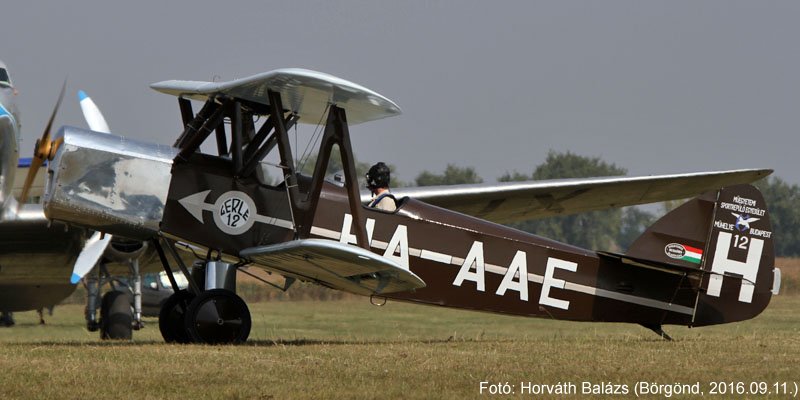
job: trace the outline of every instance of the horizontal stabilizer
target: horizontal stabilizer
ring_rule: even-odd
[[[250,261],[265,269],[287,276],[315,282],[332,288],[362,295],[384,294],[407,291],[425,287],[425,283],[417,276],[394,261],[357,247],[333,241],[320,239],[303,239],[272,245],[249,248],[241,251],[241,257]]]
[[[612,259],[622,264],[646,268],[655,269],[663,271],[681,273],[695,273],[701,270],[697,268],[684,266],[671,263],[656,261],[648,259],[632,257],[624,254],[614,253],[613,252],[597,251],[598,256]]]
[[[331,75],[315,71],[296,68],[275,70],[227,82],[213,82],[170,80],[152,84],[151,88],[160,92],[190,99],[204,101],[210,96],[223,95],[269,106],[268,91],[273,91],[281,94],[283,106],[301,117],[299,123],[317,124],[331,103],[346,110],[349,126],[398,115],[402,112],[393,101],[373,91],[355,83]]]

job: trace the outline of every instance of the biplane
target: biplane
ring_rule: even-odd
[[[301,69],[281,69],[227,82],[165,81],[151,85],[154,90],[176,96],[184,128],[171,147],[66,126],[51,138],[48,131],[38,143],[35,158],[48,163],[43,207],[48,218],[121,237],[147,241],[158,250],[165,271],[171,275],[174,264],[191,278],[189,290],[178,291],[164,304],[158,320],[162,335],[167,342],[238,343],[247,340],[252,320],[246,303],[236,294],[235,270],[247,264],[285,277],[284,290],[298,280],[371,297],[374,302],[387,299],[513,315],[581,321],[625,322],[642,325],[667,338],[662,325],[706,326],[753,318],[767,306],[779,281],[774,259],[769,213],[760,191],[748,184],[768,175],[772,170],[754,169],[641,177],[620,177],[396,189],[397,209],[390,213],[366,207],[369,195],[359,190],[349,126],[400,115],[401,109],[388,98],[358,84],[323,73]],[[655,222],[623,253],[587,250],[522,232],[499,223],[684,198],[695,197]],[[300,174],[288,132],[295,124],[325,121],[312,175]],[[190,271],[175,255],[174,242],[186,243],[205,254],[203,265]],[[327,166],[336,146],[343,165],[343,180],[326,180]],[[275,183],[265,177],[266,156],[273,155],[281,177]],[[192,101],[203,102],[196,113]]]

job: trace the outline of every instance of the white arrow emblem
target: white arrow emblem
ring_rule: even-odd
[[[239,235],[247,232],[256,221],[289,229],[293,228],[292,222],[258,214],[255,203],[246,193],[238,191],[228,191],[221,195],[214,204],[206,203],[206,199],[211,190],[206,190],[188,196],[178,201],[195,219],[204,224],[203,211],[209,211],[213,213],[213,218],[216,225],[221,231],[231,235]]]

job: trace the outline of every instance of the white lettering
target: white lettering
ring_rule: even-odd
[[[342,229],[339,241],[345,244],[352,244],[357,245],[357,239],[355,235],[351,233],[352,227],[353,218],[351,214],[345,212],[343,222]],[[372,235],[374,230],[375,220],[371,218],[367,218],[366,225],[366,229],[367,239],[370,244],[372,241]]]
[[[394,259],[407,270],[409,270],[409,248],[407,234],[407,227],[404,225],[398,225],[384,253],[384,257]],[[399,247],[399,256],[394,254]],[[373,227],[374,225],[374,219],[373,222]]]
[[[730,223],[726,223],[718,220],[714,222],[714,226],[717,228],[731,231],[735,229],[735,224]]]
[[[545,275],[539,301],[540,304],[562,309],[567,310],[569,309],[569,301],[562,300],[553,298],[549,296],[550,288],[554,287],[560,289],[564,289],[566,281],[553,278],[554,270],[556,268],[563,269],[574,272],[577,270],[577,263],[571,262],[550,257],[547,262]]]
[[[453,283],[453,285],[460,287],[465,280],[476,282],[478,291],[485,291],[485,287],[484,274],[485,268],[483,247],[483,243],[475,240],[460,270]],[[475,272],[471,271],[473,264],[475,265]]]
[[[527,265],[527,260],[526,253],[522,251],[517,251],[499,287],[496,292],[496,294],[501,296],[505,294],[506,290],[514,290],[519,292],[520,300],[528,301],[528,288]],[[520,278],[517,282],[513,281],[516,275]]]
[[[709,280],[707,291],[708,296],[720,297],[723,280],[725,273],[734,273],[743,276],[738,300],[741,302],[751,303],[763,248],[763,239],[752,238],[750,244],[745,263],[738,261],[729,259],[729,250],[731,246],[732,234],[725,232],[719,232],[718,238],[711,270],[712,274]]]
[[[751,207],[738,204],[724,202],[720,202],[719,207],[724,210],[734,211],[739,213],[752,215],[756,215],[760,217],[764,217],[766,210],[755,207]]]
[[[737,195],[735,196],[734,196],[733,200],[735,203],[742,204],[750,206],[756,206],[756,201],[752,199],[746,198]]]
[[[749,232],[751,235],[766,238],[771,238],[771,236],[772,232],[770,231],[763,230],[752,228],[751,228]]]

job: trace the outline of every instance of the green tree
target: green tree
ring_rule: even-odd
[[[628,249],[635,239],[636,239],[651,225],[656,221],[657,217],[649,212],[648,212],[636,207],[627,207],[622,209],[622,218],[620,232],[617,241],[618,244],[621,249]]]
[[[790,185],[778,177],[771,177],[760,181],[755,184],[761,191],[765,199],[768,209],[773,232],[777,232],[773,235],[776,255],[784,257],[795,257],[800,255],[800,211],[797,206],[800,202],[800,187],[795,184]]]
[[[415,182],[417,186],[451,185],[459,184],[482,183],[483,179],[479,176],[473,167],[459,167],[453,164],[448,164],[445,170],[442,174],[435,174],[426,170],[422,172],[416,177]]]
[[[545,162],[537,167],[532,174],[531,178],[535,180],[539,180],[569,178],[584,178],[602,176],[619,176],[627,174],[627,170],[613,164],[609,164],[597,157],[592,158],[571,153],[572,152],[561,153],[550,150]]]
[[[586,248],[619,251],[622,245],[626,246],[635,239],[652,220],[650,213],[634,208],[623,209],[612,209],[534,220],[512,224],[516,228],[539,235]],[[594,157],[579,156],[570,152],[562,153],[550,151],[545,162],[539,165],[530,176],[517,172],[507,173],[498,179],[502,181],[514,181],[596,177],[625,175],[627,170]]]

